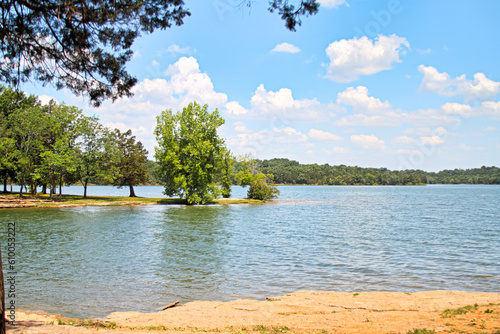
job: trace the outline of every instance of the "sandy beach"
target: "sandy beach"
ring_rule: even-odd
[[[433,333],[500,333],[500,293],[476,293],[453,291],[430,291],[413,293],[391,292],[370,292],[348,293],[299,291],[294,293],[273,297],[269,297],[262,301],[252,300],[237,300],[228,302],[208,301],[195,301],[184,304],[182,302],[168,309],[154,313],[122,312],[113,313],[104,318],[83,321],[45,313],[40,311],[17,311],[15,326],[8,326],[8,333],[16,334],[53,333],[94,333],[98,332],[123,333],[172,333],[189,332],[226,333]],[[415,332],[416,328],[429,331]],[[166,305],[176,301],[164,301]]]

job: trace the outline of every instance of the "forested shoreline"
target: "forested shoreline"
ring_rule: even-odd
[[[275,184],[290,185],[413,185],[436,184],[500,184],[500,168],[494,166],[490,167],[483,166],[479,168],[446,170],[438,172],[429,172],[418,170],[392,171],[386,168],[367,168],[354,166],[338,165],[333,166],[328,164],[301,164],[296,161],[283,158],[276,158],[267,160],[255,159],[255,163],[263,173],[273,174]],[[153,185],[161,184],[156,177],[157,163],[150,160],[147,162],[148,176],[148,184]],[[237,184],[233,177],[242,169],[241,163],[236,162],[232,171],[233,184]]]
[[[385,168],[365,168],[356,166],[336,165],[301,164],[297,161],[281,158],[262,160],[249,156],[235,158],[225,146],[225,140],[216,136],[216,128],[225,122],[216,111],[212,113],[207,110],[208,106],[191,104],[183,110],[182,115],[166,111],[168,122],[157,128],[157,139],[164,155],[155,155],[155,161],[147,160],[148,153],[130,130],[123,132],[117,129],[110,129],[101,124],[97,117],[88,117],[78,108],[53,102],[43,106],[37,97],[0,86],[0,180],[3,185],[3,191],[7,193],[7,184],[26,185],[31,193],[36,193],[39,186],[55,195],[57,186],[61,195],[62,185],[81,184],[85,187],[84,198],[88,184],[111,185],[130,188],[130,197],[135,197],[133,185],[159,185],[168,186],[169,194],[185,196],[193,189],[211,189],[214,197],[230,197],[230,184],[249,186],[249,198],[270,199],[279,194],[272,184],[296,185],[414,185],[437,184],[500,184],[500,167],[484,167],[472,169],[444,170],[436,173],[419,170],[392,171]],[[190,131],[176,133],[172,129],[192,129],[203,125],[197,137]],[[201,196],[193,194],[193,198],[210,201],[206,191]],[[201,151],[198,143],[206,143],[214,142]],[[177,153],[173,155],[177,143],[182,143],[183,147],[178,146]],[[193,161],[188,156],[198,159]],[[177,124],[172,123],[175,117]]]

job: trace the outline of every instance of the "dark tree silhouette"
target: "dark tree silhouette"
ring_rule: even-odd
[[[2,0],[0,7],[1,20],[0,33],[0,81],[18,87],[24,82],[33,79],[44,84],[52,83],[59,89],[66,87],[78,95],[88,95],[93,106],[98,106],[106,99],[114,100],[123,96],[131,96],[131,89],[138,81],[126,71],[125,66],[133,54],[131,47],[136,38],[142,33],[151,33],[158,29],[165,29],[174,25],[182,25],[185,18],[191,15],[182,0],[116,0],[112,1],[90,0]],[[320,5],[314,0],[303,0],[296,6],[285,0],[270,0],[268,9],[279,14],[289,30],[294,31],[296,26],[301,24],[300,17],[316,14]],[[242,0],[242,4],[251,5],[252,0]]]

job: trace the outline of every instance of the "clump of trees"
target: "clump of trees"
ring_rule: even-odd
[[[102,125],[96,117],[84,116],[81,109],[63,104],[58,104],[53,101],[46,105],[42,105],[36,96],[26,94],[13,89],[0,86],[0,178],[3,184],[3,191],[7,193],[7,183],[12,182],[20,185],[22,195],[24,187],[27,186],[32,194],[36,194],[37,188],[41,186],[45,194],[49,190],[51,198],[56,192],[56,188],[59,187],[59,196],[62,192],[62,186],[80,182],[84,187],[84,197],[87,197],[87,187],[90,182],[120,186],[130,186],[130,196],[135,196],[133,186],[145,182],[148,176],[145,164],[148,153],[129,131],[122,133],[117,129],[113,131]]]
[[[155,133],[159,147],[156,150],[155,157],[159,163],[158,175],[165,188],[164,194],[168,196],[178,196],[186,199],[188,204],[201,204],[208,203],[222,195],[229,197],[231,184],[230,173],[233,159],[230,152],[226,147],[224,139],[219,137],[217,130],[225,121],[219,114],[217,110],[209,113],[207,105],[202,106],[193,101],[180,112],[173,113],[171,109],[163,111],[158,117]]]
[[[251,199],[256,199],[264,201],[271,200],[278,197],[280,193],[273,182],[274,176],[271,174],[266,174],[262,173],[255,159],[250,156],[245,156],[240,162],[241,169],[234,177],[237,184],[244,187],[249,186],[249,189],[246,196]]]

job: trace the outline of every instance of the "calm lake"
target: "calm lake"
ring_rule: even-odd
[[[43,209],[3,209],[0,213],[3,228],[0,234],[5,263],[7,223],[16,223],[16,304],[19,309],[40,310],[76,317],[100,317],[115,311],[149,311],[179,299],[185,302],[196,300],[230,300],[238,298],[253,298],[262,299],[303,289],[347,292],[364,291],[399,291],[410,292],[439,289],[490,292],[500,292],[500,186],[444,185],[410,187],[344,186],[280,186],[280,202],[263,205],[199,206],[88,207]],[[89,195],[128,195],[128,190],[109,187],[89,187]],[[136,187],[138,196],[161,197],[162,187]],[[64,193],[82,193],[83,187],[63,188]],[[233,197],[245,197],[245,190],[235,186]]]

